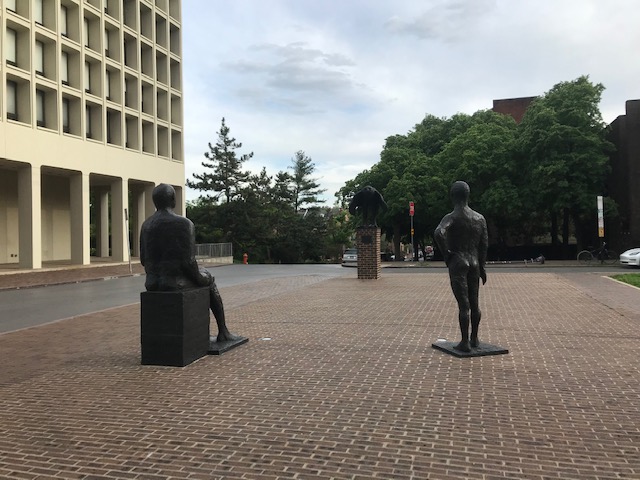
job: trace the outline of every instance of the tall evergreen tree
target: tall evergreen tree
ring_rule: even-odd
[[[199,174],[193,173],[194,181],[187,179],[187,185],[192,188],[207,192],[215,192],[208,197],[218,200],[223,195],[227,204],[237,196],[249,178],[249,173],[242,170],[242,164],[253,156],[253,152],[237,157],[236,150],[242,147],[242,143],[236,141],[229,133],[230,129],[226,124],[223,116],[221,127],[217,133],[218,139],[215,145],[208,144],[210,151],[204,154],[207,160],[201,164],[209,170]]]
[[[319,189],[320,185],[315,178],[310,178],[315,170],[315,165],[310,157],[306,156],[304,151],[298,151],[292,159],[292,166],[290,168],[293,172],[291,176],[292,196],[294,211],[297,212],[302,205],[308,204],[312,205],[325,202],[318,197],[327,190],[325,189]]]

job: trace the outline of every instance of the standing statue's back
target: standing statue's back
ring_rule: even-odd
[[[443,256],[449,271],[451,286],[459,308],[459,322],[461,333],[461,340],[455,348],[463,352],[470,352],[472,348],[479,347],[478,331],[481,318],[481,312],[479,306],[479,281],[486,283],[486,273],[485,269],[488,241],[487,225],[484,216],[468,207],[470,190],[468,184],[462,181],[457,181],[452,185],[450,193],[454,208],[452,212],[444,216],[434,233],[434,238]],[[471,321],[471,337],[469,337],[469,325]]]

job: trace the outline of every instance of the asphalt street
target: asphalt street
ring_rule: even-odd
[[[12,331],[53,322],[64,319],[117,307],[139,303],[139,293],[144,290],[144,275],[139,275],[69,284],[0,291],[0,333]],[[243,265],[235,264],[209,268],[220,289],[249,284],[263,280],[278,278],[313,276],[325,279],[343,276],[357,276],[355,267],[345,268],[339,265]],[[527,264],[493,264],[488,266],[489,275],[494,272],[517,273],[550,273],[563,274],[594,273],[600,275],[623,273],[626,269],[619,266],[580,266]],[[384,270],[384,275],[427,274],[445,273],[444,265],[437,262],[426,266],[420,263],[413,266],[406,262],[396,265],[388,264]],[[246,289],[246,295],[250,297],[253,289]]]
[[[144,275],[131,277],[109,278],[103,280],[52,286],[0,291],[0,333],[12,331],[121,306],[138,303],[140,292],[144,291]],[[216,283],[220,289],[228,287],[244,285],[263,280],[284,277],[306,276],[310,275],[330,278],[345,275],[354,270],[343,268],[339,265],[240,265],[236,264],[210,268],[209,270],[216,279]],[[247,289],[247,295],[251,295],[251,289]]]

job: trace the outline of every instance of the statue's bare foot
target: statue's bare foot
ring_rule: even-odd
[[[480,343],[479,339],[476,337],[472,337],[470,342],[470,346],[473,348],[475,348],[479,347]]]
[[[224,329],[220,331],[219,331],[218,335],[216,338],[216,342],[220,342],[231,341],[239,340],[241,337],[237,335],[231,334],[228,330]]]
[[[454,349],[459,351],[466,352],[471,352],[469,341],[461,341],[460,343],[455,346],[454,345]]]

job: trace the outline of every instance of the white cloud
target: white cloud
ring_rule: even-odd
[[[601,108],[607,122],[624,113],[624,101],[640,97],[640,64],[634,61],[640,40],[640,12],[634,0],[576,0],[527,2],[522,0],[400,0],[385,2],[327,0],[322,2],[286,0],[255,1],[187,0],[183,1],[183,33],[186,175],[199,170],[208,142],[214,142],[223,115],[234,137],[245,144],[240,153],[255,152],[248,167],[257,173],[264,165],[271,176],[288,167],[296,150],[304,150],[316,163],[317,174],[329,200],[348,179],[377,162],[386,136],[406,133],[428,113],[443,116],[491,108],[493,99],[543,94],[558,82],[572,80],[585,73],[606,87]],[[198,192],[187,192],[187,198],[194,198]]]

